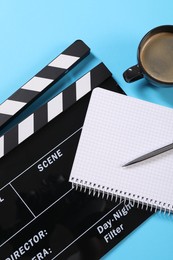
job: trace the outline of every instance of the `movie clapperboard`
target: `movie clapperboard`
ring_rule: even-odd
[[[151,212],[139,209],[131,203],[122,201],[114,202],[101,197],[93,197],[75,190],[68,181],[81,132],[92,89],[99,87],[123,94],[125,94],[113,78],[111,73],[104,64],[100,63],[59,94],[43,105],[33,113],[6,132],[0,138],[0,260],[59,259],[79,260],[99,259],[150,216]],[[82,41],[76,41],[53,61],[37,74],[21,88],[8,99],[0,105],[0,123],[1,129],[27,106],[50,87],[80,61],[89,54],[90,48]]]

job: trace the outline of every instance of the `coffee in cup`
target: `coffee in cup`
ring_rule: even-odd
[[[138,64],[130,68],[123,73],[124,79],[128,82],[133,82],[139,79],[144,77],[148,80],[153,84],[159,86],[167,86],[165,87],[173,86],[173,25],[167,25],[165,26],[160,26],[151,30],[144,36],[139,45],[138,50]]]

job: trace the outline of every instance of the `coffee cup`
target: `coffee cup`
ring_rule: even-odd
[[[137,65],[132,66],[123,73],[123,76],[126,82],[130,83],[143,78],[147,79],[150,83],[156,86],[167,87],[173,87],[173,25],[164,25],[155,28],[149,31],[142,39],[138,46],[137,59],[138,60]]]

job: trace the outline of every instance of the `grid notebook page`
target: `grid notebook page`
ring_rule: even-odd
[[[173,110],[159,105],[129,97],[99,88],[93,91],[76,154],[69,181],[76,186],[84,187],[96,191],[100,191],[107,194],[112,194],[116,196],[125,197],[153,207],[166,210],[172,213],[173,209],[173,150],[169,151],[137,164],[127,167],[121,167],[126,163],[140,156],[164,146],[173,142]]]

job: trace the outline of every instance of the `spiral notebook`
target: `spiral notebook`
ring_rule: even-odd
[[[173,150],[169,151],[147,160],[129,167],[121,167],[126,163],[142,155],[164,146],[172,142],[173,138],[173,110],[159,105],[129,97],[99,88],[93,91],[76,154],[69,181],[73,183],[73,186],[82,190],[98,196],[101,194],[111,198],[122,197],[135,202],[139,205],[152,209],[158,209],[170,212],[173,212]]]

